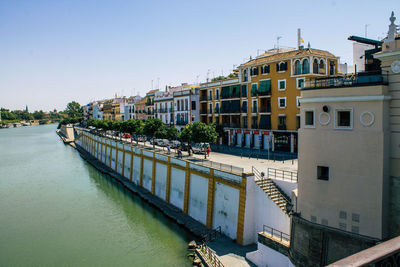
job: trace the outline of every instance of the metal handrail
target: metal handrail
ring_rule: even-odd
[[[252,167],[252,171],[254,175],[255,173],[255,180],[261,181],[261,185],[263,188],[266,183],[268,187],[264,188],[264,190],[268,195],[273,193],[277,193],[279,198],[279,199],[283,199],[286,203],[290,203],[292,201],[286,197],[281,191],[273,182],[270,178],[266,177],[265,176],[263,172],[261,172],[258,170],[253,166]],[[270,180],[271,182],[267,184],[267,181]]]
[[[215,251],[214,251],[210,248],[204,243],[204,242],[200,244],[200,249],[203,254],[207,257],[210,265],[214,267],[224,267],[224,266],[217,255],[216,255]]]
[[[272,168],[268,168],[267,171],[267,177],[271,179],[286,180],[298,182],[298,176],[297,172],[295,172],[283,170]]]
[[[266,225],[263,225],[263,231],[264,235],[266,233],[270,235],[270,237],[274,237],[278,238],[282,243],[282,241],[289,242],[290,242],[290,235],[282,232],[278,230],[273,228]]]
[[[222,233],[221,226],[216,227],[218,228],[213,229],[209,232],[201,237],[201,242],[208,243],[206,242],[211,242],[218,238],[218,237],[222,235]]]

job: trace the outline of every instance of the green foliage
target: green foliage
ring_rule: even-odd
[[[81,118],[82,116],[82,108],[78,102],[73,101],[68,103],[66,108],[64,112],[70,117],[73,118]]]
[[[216,77],[211,80],[212,82],[217,81],[223,80],[227,79],[223,76],[218,76]]]
[[[172,127],[168,127],[166,130],[167,133],[166,136],[167,139],[172,140],[177,139],[175,138],[179,137],[179,132],[176,128],[171,126]]]
[[[165,126],[163,124],[163,126],[158,128],[154,134],[154,137],[157,138],[162,139],[166,139],[167,137],[167,130]]]
[[[213,126],[214,125],[208,125],[204,123],[200,122],[196,122],[188,124],[183,129],[180,135],[181,139],[188,142],[192,141],[196,143],[202,143],[200,142],[211,143],[215,143],[217,139],[218,135],[218,134]]]
[[[155,132],[161,127],[164,126],[163,122],[159,119],[154,118],[150,118],[145,121],[144,126],[143,132],[146,136],[150,136],[154,137],[155,136]]]
[[[225,133],[224,131],[224,127],[220,124],[213,123],[212,126],[214,128],[218,135],[218,137],[223,137]]]
[[[81,120],[78,118],[66,118],[64,119],[59,122],[58,129],[63,125],[72,124],[78,123]]]

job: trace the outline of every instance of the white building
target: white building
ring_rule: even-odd
[[[133,96],[128,98],[126,104],[124,104],[124,116],[123,120],[136,119],[135,107],[135,103],[143,98],[138,95],[137,96]],[[122,121],[122,118],[121,119]]]
[[[173,96],[173,91],[171,90],[169,91],[159,91],[155,93],[154,102],[154,108],[155,118],[161,119],[163,123],[169,125],[173,125],[174,121],[174,116],[173,103],[174,105]]]
[[[194,86],[187,85],[186,83],[181,86],[182,90],[178,90],[173,93],[174,109],[174,119],[175,127],[180,130],[187,124],[193,122],[199,121],[199,88]]]

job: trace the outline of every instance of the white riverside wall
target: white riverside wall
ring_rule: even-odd
[[[155,193],[156,195],[164,200],[166,200],[166,193],[167,173],[167,165],[156,162],[155,184]]]
[[[171,175],[170,196],[170,203],[181,210],[183,210],[184,206],[184,202],[185,182],[185,171],[177,168],[171,167]]]
[[[195,174],[191,174],[190,181],[190,186],[189,209],[189,215],[198,221],[203,222],[201,223],[206,224],[207,210],[207,199],[208,195],[203,193],[208,191],[208,179]]]
[[[136,148],[104,137],[98,137],[83,130],[74,142],[104,164],[134,183],[140,186],[179,209],[193,218],[210,228],[216,228],[220,226],[224,233],[241,244],[245,245],[256,242],[253,237],[255,232],[254,226],[245,225],[253,221],[243,219],[250,213],[245,210],[249,207],[249,203],[255,203],[252,196],[246,193],[249,175],[244,174],[239,175],[203,166],[143,149]]]

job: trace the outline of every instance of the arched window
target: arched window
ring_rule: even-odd
[[[320,74],[324,74],[325,72],[325,65],[324,60],[321,59],[319,65],[319,72]]]
[[[309,69],[309,63],[308,59],[304,59],[302,65],[302,74],[308,74],[310,72]]]
[[[258,67],[253,67],[251,70],[251,76],[255,76],[258,75]]]
[[[331,61],[329,67],[329,73],[330,75],[334,75],[335,73],[335,63]]]
[[[245,83],[248,79],[247,69],[246,68],[243,72],[243,80]]]
[[[296,75],[301,74],[301,65],[300,60],[296,60],[294,66],[294,74]]]
[[[319,63],[318,65],[318,59],[314,59],[313,66],[313,72],[314,74],[318,74],[318,67]]]

